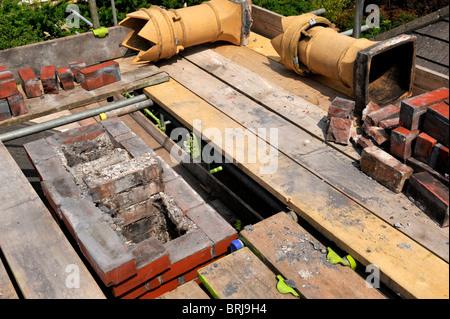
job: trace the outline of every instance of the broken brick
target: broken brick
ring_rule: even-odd
[[[347,145],[351,136],[351,131],[353,124],[352,120],[334,117],[329,120],[327,129],[327,133],[326,140],[345,145]]]
[[[364,135],[359,135],[357,141],[357,145],[362,148],[365,148],[371,146],[375,146],[375,144],[372,138],[363,136]]]
[[[16,82],[15,82],[13,74],[8,70],[5,68],[2,70],[0,70],[0,99],[3,99],[9,96],[19,93]]]
[[[400,121],[399,117],[395,117],[397,118],[387,119],[389,120],[383,120],[379,122],[378,126],[388,131],[390,131],[400,126]]]
[[[103,86],[114,83],[121,80],[120,70],[118,62],[113,61],[109,61],[100,64],[82,69],[79,71],[81,86],[82,84],[83,89],[90,91]]]
[[[80,83],[81,83],[81,77],[79,73],[80,70],[84,68],[86,68],[86,64],[84,61],[80,60],[80,61],[69,62],[69,67],[74,76],[75,82]]]
[[[362,112],[362,116],[361,118],[362,122],[364,122],[368,114],[369,114],[380,109],[381,109],[381,107],[375,103],[371,101],[370,100],[366,107]]]
[[[0,121],[2,121],[11,118],[11,114],[10,110],[9,105],[6,99],[0,99]]]
[[[347,119],[349,119],[352,117],[355,105],[355,102],[351,100],[344,99],[339,97],[336,97],[332,102],[329,107],[328,110],[328,119],[335,117]]]
[[[425,133],[420,133],[417,138],[416,140],[416,144],[414,150],[414,157],[419,160],[427,164],[431,163],[430,162],[432,152],[434,147],[437,143],[437,140]]]
[[[365,123],[368,123],[368,126],[378,126],[379,123],[384,120],[387,120],[399,117],[400,112],[400,108],[396,106],[392,105],[387,106],[379,109],[379,110],[372,112],[366,116]]]
[[[406,195],[423,211],[434,220],[442,227],[449,227],[449,192],[448,188],[426,172],[421,173],[413,174],[410,179],[406,192]]]
[[[423,127],[423,131],[434,138],[447,147],[449,147],[449,105],[446,103],[439,103],[429,107],[425,115],[424,123]]]
[[[18,92],[18,94],[11,96],[7,97],[7,99],[10,109],[12,116],[17,116],[22,115],[28,113],[28,109],[26,105],[22,94]]]
[[[50,66],[46,66],[42,67],[41,72],[41,81],[43,88],[45,94],[58,94],[59,92],[58,80],[57,79],[55,66],[53,65],[48,65]]]
[[[430,166],[438,172],[443,175],[448,174],[449,170],[449,148],[446,147],[440,143],[438,143],[434,146],[430,161]]]
[[[402,101],[401,105],[400,116],[400,125],[410,130],[422,129],[423,120],[428,107],[441,102],[449,98],[449,92],[448,88],[443,88],[430,92]]]
[[[395,193],[400,193],[402,190],[406,180],[412,175],[413,169],[405,165],[386,152],[375,146],[364,148],[361,155],[360,163],[362,171]]]
[[[413,148],[412,144],[419,134],[419,130],[411,131],[405,128],[400,126],[392,131],[390,137],[390,153],[395,156],[403,160],[405,160],[410,157],[411,157]]]
[[[366,134],[369,136],[380,146],[384,144],[388,141],[389,141],[389,136],[384,129],[376,126],[368,126],[370,127],[366,127],[365,130]]]
[[[61,85],[64,90],[71,90],[75,88],[74,81],[74,77],[72,73],[68,67],[64,67],[66,68],[61,68],[57,69],[57,74],[59,78]]]
[[[18,71],[22,87],[24,91],[27,98],[33,98],[41,96],[42,94],[40,87],[40,82],[39,80],[32,69],[33,68],[26,68],[28,69],[23,69]]]

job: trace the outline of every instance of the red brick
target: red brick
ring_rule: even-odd
[[[119,65],[116,61],[109,61],[100,64],[82,69],[79,72],[81,84],[84,89],[89,91],[106,85],[114,83],[121,80]]]
[[[432,152],[434,147],[437,143],[436,139],[432,138],[432,137],[425,133],[420,133],[422,134],[419,134],[416,140],[416,144],[414,150],[414,157],[419,160],[427,164],[431,163],[430,162]]]
[[[8,70],[6,66],[1,66],[0,64],[0,72]]]
[[[172,197],[177,204],[185,213],[191,209],[198,206],[202,205],[205,201],[180,177],[165,183],[165,192],[172,196]]]
[[[330,119],[334,117],[349,119],[352,117],[355,105],[355,102],[351,100],[344,99],[339,97],[336,97],[332,102],[329,107],[328,112],[328,119]]]
[[[353,124],[352,120],[334,117],[328,121],[327,133],[326,140],[345,145],[347,145],[351,136],[351,131]]]
[[[204,232],[213,243],[213,257],[226,253],[231,242],[237,238],[237,231],[230,225],[210,206],[206,203],[202,205],[192,209],[187,212],[187,216]]]
[[[375,103],[371,101],[370,100],[366,107],[362,112],[362,116],[361,118],[362,122],[364,122],[368,114],[369,114],[380,109],[381,109],[381,107]]]
[[[399,117],[396,117],[396,118],[385,120],[379,122],[378,126],[386,130],[390,131],[400,126],[400,121]]]
[[[195,229],[188,233],[172,240],[164,244],[164,245],[170,254],[171,268],[161,275],[161,282],[167,282],[176,277],[212,259],[212,250],[213,242],[199,229]]]
[[[26,105],[22,94],[18,92],[18,94],[11,96],[7,97],[7,99],[11,112],[12,116],[17,116],[22,115],[28,113],[28,109]]]
[[[400,193],[402,190],[406,180],[412,175],[413,169],[405,165],[386,152],[377,147],[373,146],[374,147],[368,147],[362,150],[360,163],[362,171],[389,189],[396,193]]]
[[[392,131],[390,137],[390,153],[400,159],[405,160],[410,157],[411,157],[413,148],[412,144],[420,133],[418,130],[411,131],[405,128],[400,126]]]
[[[434,220],[442,227],[449,227],[449,189],[426,172],[423,172],[412,175],[408,184],[406,195],[416,203],[416,205]]]
[[[86,64],[84,61],[80,60],[80,61],[69,62],[69,67],[74,76],[74,78],[77,83],[81,83],[81,76],[79,75],[79,71],[84,68],[86,68]]]
[[[0,70],[0,99],[3,99],[9,96],[14,95],[19,93],[13,74],[8,70],[5,68],[4,70]]]
[[[400,108],[396,106],[392,105],[387,106],[379,109],[379,110],[372,112],[369,114],[367,114],[365,122],[366,122],[371,126],[378,126],[379,122],[386,120],[392,119],[398,117],[399,117],[400,112]]]
[[[124,191],[141,184],[149,182],[159,177],[161,173],[161,168],[158,161],[149,155],[147,155],[131,159],[131,160],[113,165],[103,169],[95,175],[85,176],[83,179],[88,187],[94,201],[98,201]]]
[[[159,277],[154,277],[156,278],[153,278],[147,282],[137,287],[132,290],[127,292],[119,297],[119,298],[124,299],[134,299],[138,298],[146,293],[155,289],[161,286],[161,284],[159,280]]]
[[[41,81],[43,88],[45,94],[58,94],[59,92],[58,80],[57,79],[55,66],[53,65],[48,65],[50,66],[46,66],[42,67],[41,72]]]
[[[389,140],[389,136],[384,129],[376,126],[370,126],[366,128],[365,129],[366,134],[372,138],[376,143],[376,144],[380,146],[384,144]]]
[[[425,114],[429,106],[442,102],[449,98],[449,92],[448,88],[443,88],[430,92],[402,101],[401,105],[400,118],[400,124],[409,130],[413,130],[417,129],[421,130]]]
[[[179,286],[179,282],[177,277],[171,281],[162,285],[154,290],[150,291],[139,297],[139,299],[154,299],[162,295],[175,289]]]
[[[149,238],[134,246],[132,252],[136,259],[137,271],[136,275],[117,285],[112,287],[112,289],[114,296],[119,296],[131,291],[137,287],[138,287],[170,268],[170,262],[169,253],[159,241],[155,238]]]
[[[75,88],[74,81],[74,77],[72,73],[68,67],[64,67],[66,68],[61,68],[57,69],[57,74],[59,78],[61,85],[64,90],[71,90]]]
[[[358,136],[354,136],[349,140],[351,140],[353,145],[356,147],[367,148],[365,147],[373,146],[375,145],[374,141],[369,137],[366,137],[362,135],[356,135]]]
[[[0,99],[0,121],[6,120],[10,118],[11,118],[11,114],[10,110],[9,105],[6,99]]]
[[[449,178],[442,175],[428,165],[424,163],[419,161],[413,157],[411,157],[406,160],[406,164],[414,170],[414,173],[426,172],[431,175],[442,183],[448,187],[449,185]]]
[[[84,125],[76,129],[69,130],[58,134],[58,138],[61,139],[64,144],[71,144],[80,142],[85,140],[89,140],[93,139],[97,137],[101,134],[105,132],[104,128],[96,122],[88,125]]]
[[[430,164],[430,166],[433,168],[438,172],[443,175],[448,174],[449,172],[449,148],[448,148],[443,145],[439,143],[434,147],[431,157]]]
[[[27,69],[23,69],[18,71],[22,87],[24,91],[27,98],[31,98],[40,97],[42,94],[40,87],[40,82],[39,80],[32,69],[33,68],[29,68]]]
[[[445,146],[449,148],[449,105],[445,103],[439,103],[428,108],[424,120],[423,131],[437,140]]]

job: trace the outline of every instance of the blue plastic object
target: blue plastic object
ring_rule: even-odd
[[[238,239],[233,241],[230,244],[231,253],[232,252],[234,252],[239,250],[243,248],[244,246],[241,240]]]

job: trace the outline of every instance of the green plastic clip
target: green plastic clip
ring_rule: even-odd
[[[281,275],[277,275],[278,282],[277,285],[277,289],[280,293],[285,294],[290,293],[297,297],[299,297],[299,294],[294,290],[295,284],[291,281],[290,280],[288,281],[290,285],[289,286]]]
[[[348,266],[353,270],[357,269],[356,268],[357,264],[353,257],[349,255],[346,256],[342,258],[329,247],[327,247],[328,252],[327,256],[327,260],[332,264],[336,264],[339,263],[343,265],[344,266]]]
[[[102,38],[106,36],[109,32],[107,28],[105,27],[101,27],[97,29],[94,29],[92,30],[95,36],[100,37],[98,38]]]
[[[223,170],[223,167],[221,166],[218,167],[210,170],[210,173],[213,174],[219,172]]]

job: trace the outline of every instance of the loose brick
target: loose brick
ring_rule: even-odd
[[[362,150],[360,163],[362,171],[389,189],[396,193],[400,193],[402,190],[406,180],[412,175],[413,169],[403,164],[388,153],[377,147],[368,147]]]
[[[27,69],[23,69],[18,71],[22,87],[24,91],[27,98],[31,98],[40,97],[42,94],[40,87],[40,82],[39,80],[32,69],[33,68],[29,68]]]
[[[58,134],[58,138],[65,144],[71,144],[80,142],[85,140],[89,140],[93,139],[97,137],[101,134],[105,132],[104,128],[98,123],[96,122],[91,124],[82,126],[76,129],[69,130]]]
[[[345,145],[347,145],[351,136],[351,131],[353,124],[352,120],[334,117],[328,121],[327,133],[326,140]]]
[[[400,159],[405,160],[412,156],[413,143],[419,134],[419,130],[411,131],[403,127],[398,127],[391,132],[390,139],[390,153]]]
[[[11,118],[11,114],[10,110],[9,105],[6,99],[0,99],[0,121],[6,120],[10,118]]]
[[[42,67],[41,72],[41,81],[43,88],[45,94],[58,94],[59,92],[58,79],[57,80],[56,70],[54,65],[48,65],[50,66],[46,66]]]
[[[11,96],[7,97],[7,99],[10,109],[12,116],[17,116],[22,115],[28,113],[28,109],[26,105],[22,94],[18,92],[18,94]]]
[[[422,210],[442,227],[449,227],[449,189],[426,172],[423,172],[412,175],[408,184],[406,195]]]
[[[427,164],[431,163],[430,162],[432,152],[434,147],[437,143],[437,140],[425,133],[420,133],[422,134],[419,134],[416,140],[416,144],[414,150],[414,157],[419,160]]]
[[[81,83],[81,76],[79,75],[79,71],[84,68],[86,68],[86,64],[84,61],[80,60],[81,61],[74,61],[69,63],[69,67],[74,76],[74,78],[77,83]]]
[[[110,84],[114,83],[121,80],[120,70],[118,62],[113,61],[109,61],[100,64],[82,69],[79,71],[81,85],[84,89],[89,91]]]
[[[375,142],[370,137],[366,137],[362,135],[357,135],[359,136],[354,136],[350,139],[355,147],[359,147],[364,148],[371,146],[375,146]]]
[[[66,68],[61,68],[57,69],[57,74],[59,78],[61,85],[64,90],[71,90],[75,88],[74,81],[74,77],[72,73],[68,67],[64,67]]]
[[[442,175],[428,165],[424,163],[419,161],[413,157],[411,157],[406,160],[406,165],[414,169],[414,173],[426,172],[431,175],[442,183],[448,187],[449,185],[449,179],[447,175],[447,177]]]
[[[448,174],[449,172],[449,148],[448,148],[443,145],[439,143],[437,143],[433,149],[433,150],[430,161],[430,166],[438,172],[443,175]]]
[[[375,103],[371,101],[370,100],[366,107],[362,112],[362,116],[361,118],[362,122],[364,122],[368,114],[369,114],[380,109],[381,109],[381,107]]]
[[[366,134],[372,138],[376,143],[376,144],[380,146],[386,143],[389,139],[390,138],[386,131],[382,128],[375,126],[370,126],[365,129]]]
[[[383,120],[379,122],[378,126],[388,131],[390,131],[400,126],[400,121],[399,117],[395,117],[397,118],[387,119],[389,120]]]
[[[423,131],[437,140],[445,146],[449,148],[449,105],[446,103],[439,103],[428,108],[424,120]]]
[[[232,240],[237,239],[237,231],[232,227],[212,208],[207,203],[187,211],[187,215],[208,237],[213,243],[213,257],[226,253]]]
[[[384,120],[387,120],[399,117],[400,112],[400,108],[396,106],[392,105],[387,106],[379,109],[379,110],[372,112],[366,116],[366,118],[365,122],[366,122],[371,126],[378,126],[379,123]]]
[[[8,70],[6,66],[4,66],[0,65],[0,72],[7,70]]]
[[[328,119],[335,117],[349,119],[352,117],[355,105],[355,102],[351,100],[344,99],[339,97],[336,97],[332,102],[329,107],[328,112]]]
[[[0,70],[0,99],[3,99],[8,97],[19,93],[13,74],[8,70],[5,68],[2,70]]]
[[[448,88],[443,88],[430,92],[402,101],[401,105],[400,116],[400,125],[410,130],[414,130],[417,129],[421,130],[425,114],[429,106],[442,102],[449,98],[449,92]]]

